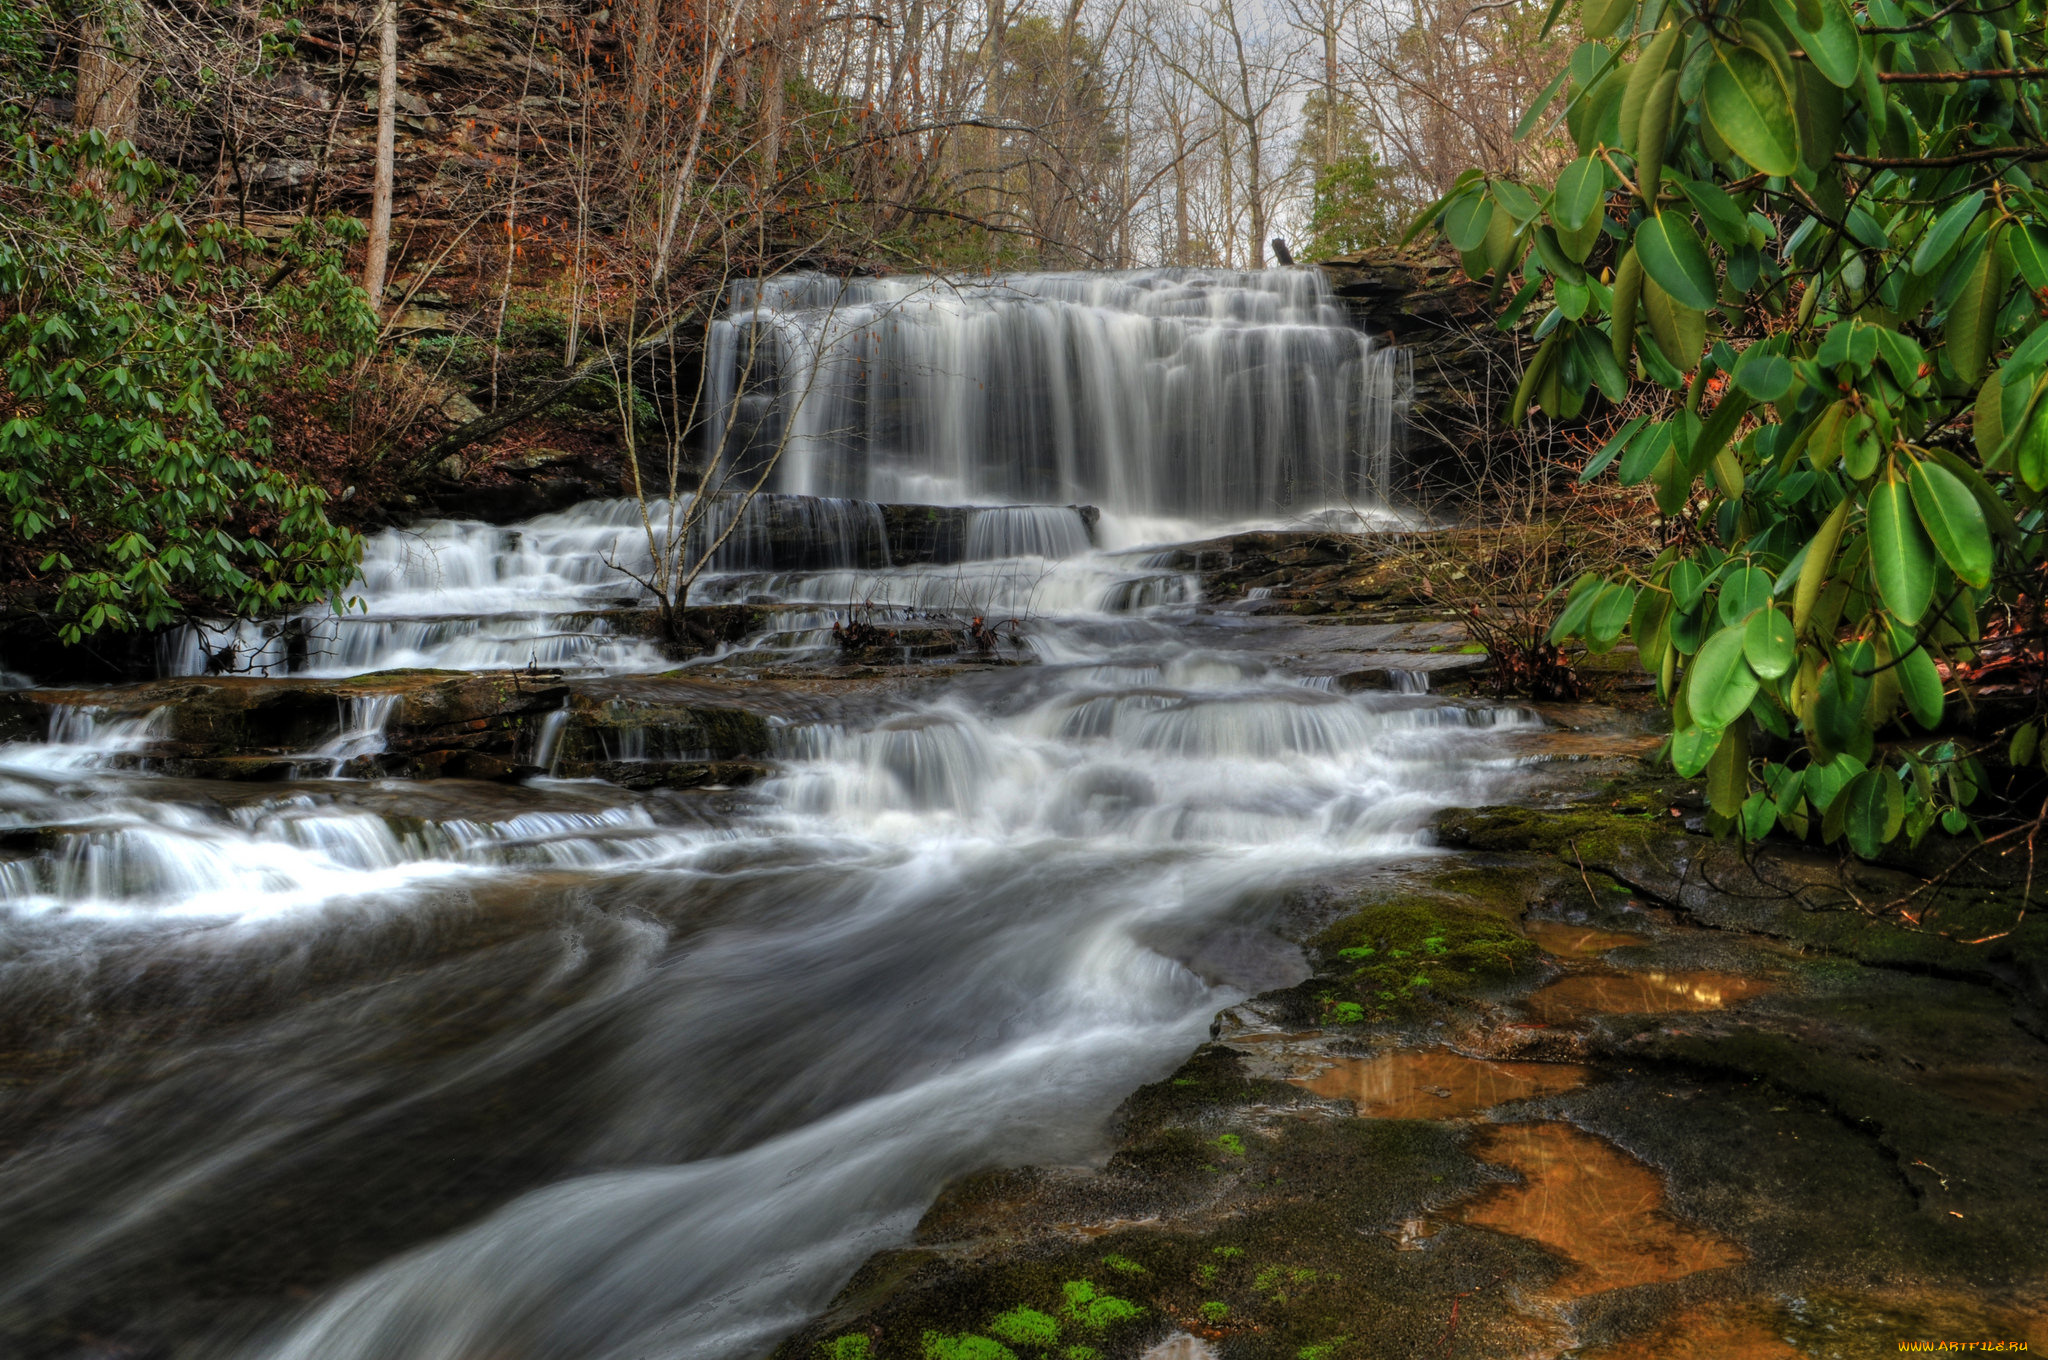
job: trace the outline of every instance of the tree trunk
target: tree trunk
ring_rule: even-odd
[[[398,38],[397,0],[382,0],[378,18],[380,50],[377,134],[371,217],[366,248],[363,285],[372,307],[381,310],[388,262],[395,170],[395,121],[397,97]]]
[[[100,131],[110,142],[133,133],[139,101],[141,70],[134,56],[143,14],[133,0],[109,0],[86,15],[82,25],[77,72],[74,126],[80,132]]]

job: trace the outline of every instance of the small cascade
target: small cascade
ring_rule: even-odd
[[[343,701],[342,720],[337,734],[301,760],[294,762],[298,775],[316,774],[331,778],[338,777],[352,762],[383,753],[386,748],[386,726],[399,701],[399,695],[351,696]]]
[[[783,491],[917,503],[1078,502],[1124,517],[1230,522],[1381,503],[1412,386],[1412,369],[1403,351],[1378,347],[1354,328],[1318,270],[1278,269],[1252,273],[1161,269],[958,280],[915,276],[851,279],[804,273],[736,283],[709,345],[715,428],[709,447],[747,467],[775,453],[774,483]]]
[[[1076,508],[1051,506],[986,507],[975,511],[969,526],[967,558],[978,561],[1027,557],[1061,559],[1079,556],[1092,548],[1087,522]]]
[[[891,564],[888,537],[879,504],[833,497],[759,496],[739,511],[740,496],[718,498],[692,528],[690,561],[710,558],[707,570],[716,573],[793,571],[833,569],[885,569]]]
[[[527,763],[550,776],[554,774],[558,761],[562,735],[567,726],[570,715],[568,707],[545,714],[535,731],[534,743]]]
[[[50,708],[44,745],[17,744],[6,747],[0,764],[18,764],[54,770],[81,770],[133,763],[136,754],[167,735],[172,714],[168,706],[158,707],[143,715],[108,718],[106,708],[93,705],[57,705]]]

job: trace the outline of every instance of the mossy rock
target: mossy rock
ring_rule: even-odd
[[[1290,1083],[1248,1076],[1243,1055],[1228,1047],[1212,1044],[1201,1047],[1167,1079],[1141,1087],[1125,1099],[1115,1118],[1115,1126],[1127,1143],[1144,1142],[1147,1152],[1182,1151],[1168,1139],[1158,1137],[1162,1132],[1205,1123],[1224,1113],[1254,1104],[1279,1105],[1306,1102],[1310,1097]],[[1197,1140],[1183,1154],[1166,1160],[1204,1161],[1206,1157]]]
[[[1265,1137],[1248,1133],[1212,1173],[1210,1227],[1168,1229],[1133,1227],[1085,1241],[1057,1235],[1025,1250],[969,1258],[923,1257],[907,1275],[879,1257],[858,1275],[826,1318],[783,1344],[778,1360],[842,1360],[847,1353],[873,1360],[1053,1360],[1086,1354],[1128,1360],[1173,1330],[1200,1330],[1229,1356],[1255,1360],[1298,1360],[1304,1353],[1336,1360],[1418,1352],[1442,1340],[1444,1299],[1461,1295],[1461,1333],[1488,1354],[1520,1353],[1533,1321],[1510,1306],[1514,1288],[1539,1288],[1559,1270],[1538,1248],[1496,1233],[1452,1228],[1426,1252],[1405,1251],[1396,1242],[1400,1223],[1478,1190],[1488,1175],[1463,1149],[1463,1132],[1435,1122],[1347,1120],[1285,1121]],[[874,1288],[884,1273],[893,1276],[890,1289]]]
[[[1338,920],[1312,942],[1319,965],[1318,980],[1309,984],[1325,1022],[1342,1024],[1411,1016],[1440,1008],[1485,986],[1510,980],[1533,963],[1538,951],[1497,911],[1444,899],[1411,898],[1371,904]]]

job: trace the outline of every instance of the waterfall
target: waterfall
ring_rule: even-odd
[[[635,580],[652,572],[647,525],[665,542],[676,513],[668,503],[622,499],[587,503],[511,526],[445,520],[371,535],[345,611],[314,610],[290,619],[190,625],[164,635],[158,662],[161,674],[349,675],[399,667],[651,672],[676,664],[620,612],[646,606],[652,599]],[[689,560],[705,567],[689,596],[692,604],[788,603],[842,608],[860,602],[920,611],[1005,617],[1036,613],[1115,613],[1192,598],[1190,580],[1178,570],[1091,552],[1089,524],[1073,506],[1004,506],[959,512],[966,532],[948,551],[960,558],[892,571],[892,546],[882,506],[868,500],[777,495],[717,498],[689,527]],[[808,627],[823,646],[830,616]]]
[[[1095,504],[1111,515],[1231,522],[1383,501],[1413,374],[1403,351],[1379,348],[1351,326],[1318,270],[1271,270],[1252,273],[1163,269],[1114,273],[1015,275],[980,281],[915,276],[847,280],[811,273],[734,284],[727,314],[713,326],[709,359],[715,420],[710,447],[737,466],[752,467],[779,448],[774,484],[789,492],[929,503],[1068,502]]]
[[[1084,554],[1091,546],[1087,524],[1074,508],[1049,506],[990,507],[976,511],[969,526],[967,555],[970,560],[990,560],[1018,557],[1062,559]]]
[[[343,701],[341,725],[337,734],[308,755],[303,764],[303,773],[320,773],[330,778],[339,776],[352,761],[383,753],[386,748],[386,726],[399,701],[399,695],[383,694],[350,697]]]

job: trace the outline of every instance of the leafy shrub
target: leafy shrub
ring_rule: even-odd
[[[1526,133],[1564,96],[1564,118],[1581,154],[1547,190],[1470,171],[1424,216],[1463,256],[1468,273],[1517,290],[1503,323],[1545,300],[1536,351],[1506,416],[1577,417],[1594,395],[1649,408],[1620,427],[1584,471],[1651,487],[1674,541],[1647,569],[1576,582],[1554,633],[1602,651],[1630,637],[1673,715],[1672,762],[1684,775],[1704,775],[1716,829],[1760,837],[1778,826],[1875,854],[1895,837],[1964,829],[1983,774],[1960,745],[1922,740],[1880,747],[1881,731],[1936,732],[1961,671],[2038,665],[2048,467],[2048,197],[2035,182],[2048,106],[2041,3],[1971,9],[1911,0],[1767,0],[1585,0],[1579,14],[1588,39],[1523,119]],[[2039,756],[2038,725],[2015,732],[2014,757]]]
[[[332,596],[352,580],[361,548],[356,536],[328,521],[324,492],[275,466],[265,399],[285,391],[318,391],[374,345],[377,319],[340,267],[344,224],[304,224],[262,280],[247,267],[262,243],[220,222],[188,227],[167,205],[173,180],[131,147],[94,134],[49,144],[22,134],[0,166],[0,215],[36,228],[0,234],[0,499],[14,556],[50,590],[66,641],[109,630],[158,627],[191,610],[247,615],[286,609]]]

